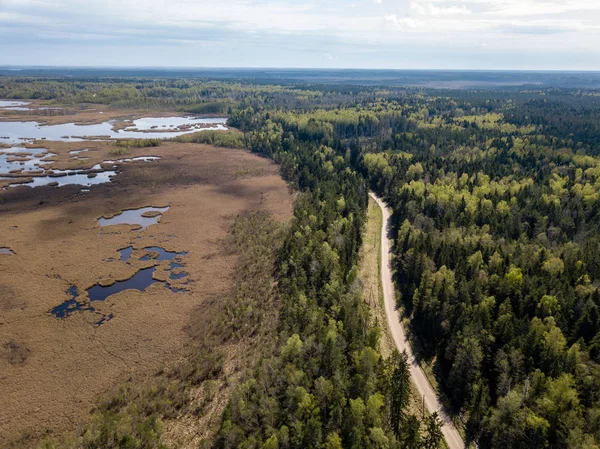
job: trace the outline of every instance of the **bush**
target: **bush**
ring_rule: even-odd
[[[213,131],[209,130],[207,131],[201,131],[197,133],[180,136],[174,139],[174,141],[182,143],[196,143],[213,145],[218,147],[233,148],[244,148],[246,147],[243,134],[238,132],[231,131],[227,132],[221,131]]]
[[[133,148],[140,148],[157,147],[161,145],[162,139],[152,138],[150,139],[141,139],[119,140],[115,141],[115,145],[120,148],[128,149]]]

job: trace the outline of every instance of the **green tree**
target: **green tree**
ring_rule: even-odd
[[[437,449],[440,445],[443,439],[442,428],[442,422],[437,412],[433,412],[427,419],[426,422],[426,431],[423,442],[423,449]]]
[[[391,398],[390,405],[390,419],[392,429],[397,438],[400,436],[400,431],[405,415],[405,410],[408,405],[410,397],[410,371],[408,363],[408,357],[405,351],[400,355],[396,350],[392,356],[395,365],[391,380],[391,389],[390,394]]]
[[[406,416],[405,423],[401,437],[402,445],[403,449],[420,449],[422,441],[421,436],[421,423],[418,417],[411,415]]]
[[[327,437],[325,444],[325,449],[342,449],[342,441],[338,434],[334,432],[335,433],[330,433]]]

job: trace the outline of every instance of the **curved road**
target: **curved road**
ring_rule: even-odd
[[[396,308],[395,293],[392,278],[390,241],[387,233],[391,215],[390,210],[384,202],[371,191],[370,196],[375,200],[381,209],[383,215],[381,235],[381,276],[386,314],[389,328],[396,346],[399,352],[406,351],[408,358],[412,380],[424,400],[426,406],[430,413],[437,412],[443,422],[442,431],[449,449],[464,449],[465,445],[461,436],[454,425],[445,412],[434,390],[417,362],[400,320],[400,316]]]

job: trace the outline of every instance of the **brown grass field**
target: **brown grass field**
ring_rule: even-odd
[[[0,247],[11,247],[15,255],[0,255],[0,443],[46,432],[57,433],[76,429],[85,423],[96,398],[119,382],[132,376],[149,373],[181,357],[190,341],[190,320],[195,319],[194,329],[198,334],[199,313],[210,313],[211,308],[202,305],[228,294],[235,272],[236,255],[227,250],[225,242],[234,218],[247,210],[264,211],[281,223],[291,218],[292,196],[273,163],[244,151],[195,144],[163,143],[160,147],[119,150],[112,142],[84,142],[76,143],[44,142],[40,145],[57,154],[52,167],[85,169],[104,160],[148,155],[161,156],[161,161],[124,163],[111,183],[91,187],[91,192],[82,193],[79,186],[29,188],[21,187],[0,192]],[[48,312],[69,298],[66,291],[73,284],[82,292],[100,281],[104,285],[130,278],[140,268],[153,265],[153,261],[138,261],[147,246],[160,246],[171,251],[188,251],[183,260],[191,282],[183,286],[188,292],[175,293],[157,283],[143,292],[128,289],[93,305],[99,312],[115,315],[110,321],[96,327],[97,316],[89,312],[76,312],[65,318],[57,318]],[[131,208],[170,205],[169,209],[157,223],[140,232],[127,225],[100,228],[96,219]],[[135,248],[131,263],[120,262],[117,250],[131,245]],[[68,151],[89,148],[87,161],[75,161]],[[167,277],[157,269],[156,277]]]

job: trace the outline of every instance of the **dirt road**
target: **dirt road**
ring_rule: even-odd
[[[410,371],[412,379],[422,397],[429,412],[438,412],[443,424],[442,431],[449,449],[464,449],[465,445],[461,436],[443,409],[441,404],[427,378],[415,359],[413,352],[402,325],[400,321],[400,317],[396,307],[395,293],[392,279],[391,258],[391,245],[387,231],[391,213],[387,206],[381,199],[371,192],[370,196],[375,200],[381,209],[383,215],[381,237],[381,276],[387,321],[396,347],[400,352],[406,351],[410,366]]]

